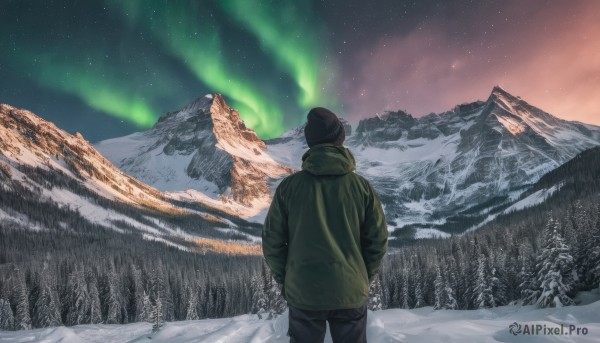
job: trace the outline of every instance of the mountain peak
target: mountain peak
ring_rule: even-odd
[[[277,163],[266,152],[266,145],[253,130],[247,127],[241,118],[238,111],[228,105],[220,93],[213,93],[198,98],[178,111],[170,112],[163,116],[155,126],[146,131],[97,143],[97,148],[123,170],[144,182],[164,191],[181,191],[192,188],[215,197],[228,196],[240,204],[251,206],[255,200],[263,201],[269,197],[269,186],[267,181],[289,174],[292,170]],[[122,149],[125,144],[128,148]]]
[[[519,97],[513,95],[504,89],[497,85],[493,89],[487,101],[488,104],[494,104],[506,111],[514,115],[520,116],[526,110],[536,109],[535,112],[542,111],[530,105]]]
[[[491,100],[503,100],[516,103],[520,101],[520,98],[513,95],[498,85],[497,85],[493,87],[493,88],[489,98]]]

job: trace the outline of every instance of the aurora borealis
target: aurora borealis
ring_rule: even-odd
[[[417,116],[446,110],[459,103],[486,98],[493,86],[498,84],[533,104],[559,117],[600,125],[600,8],[600,2],[591,0],[471,1],[407,1],[235,0],[174,1],[156,0],[24,1],[8,0],[0,2],[0,102],[29,109],[69,131],[80,131],[91,141],[119,136],[149,127],[165,112],[179,109],[198,97],[211,92],[221,92],[230,105],[239,110],[243,120],[263,138],[273,137],[302,123],[308,110],[315,106],[329,107],[352,122],[388,110],[404,109]]]

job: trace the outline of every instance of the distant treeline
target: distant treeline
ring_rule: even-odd
[[[473,309],[495,307],[516,301],[526,304],[536,304],[541,307],[572,305],[576,292],[597,288],[600,283],[600,201],[595,197],[589,198],[587,203],[577,202],[566,209],[554,208],[544,205],[497,221],[487,227],[465,235],[448,239],[431,240],[403,248],[398,253],[388,256],[381,278],[383,302],[388,308],[412,308],[431,305],[436,309]]]

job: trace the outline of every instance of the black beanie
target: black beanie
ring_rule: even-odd
[[[310,110],[307,116],[307,123],[304,130],[306,140],[309,148],[315,145],[325,143],[332,143],[336,145],[342,145],[345,139],[345,130],[343,125],[335,114],[326,108],[318,107]]]

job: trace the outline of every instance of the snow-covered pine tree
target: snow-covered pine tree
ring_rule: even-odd
[[[446,258],[446,268],[445,276],[446,282],[445,286],[446,298],[446,302],[445,308],[450,309],[460,309],[460,294],[459,290],[461,289],[459,276],[460,272],[457,261],[454,254]]]
[[[423,282],[421,273],[420,268],[416,268],[416,271],[414,281],[414,308],[418,308],[423,307],[425,306],[425,302],[424,297],[422,286]]]
[[[436,268],[436,277],[434,283],[434,301],[433,310],[439,310],[444,308],[445,299],[444,294],[444,289],[445,283],[442,275],[440,270],[439,263],[436,263],[435,270]]]
[[[383,310],[382,295],[382,291],[381,282],[378,274],[370,285],[368,303],[368,309],[372,311]]]
[[[573,257],[570,253],[570,249],[561,235],[559,222],[550,217],[544,233],[544,242],[543,247],[539,256],[537,268],[538,272],[537,277],[537,281],[541,289],[541,294],[535,303],[540,307],[557,307],[575,304],[569,295],[575,284]]]
[[[43,268],[38,277],[38,288],[37,297],[34,303],[34,310],[33,325],[38,328],[48,327],[61,325],[62,323],[60,312],[60,305],[58,295],[56,290],[55,281],[51,276],[49,268],[48,262],[44,262]]]
[[[457,280],[456,279],[453,272],[454,268],[450,268],[446,274],[444,286],[444,309],[454,310],[458,309],[458,303],[456,298],[456,294],[453,280]]]
[[[156,276],[155,280],[158,285],[158,293],[160,297],[163,313],[162,321],[172,321],[174,318],[174,306],[173,295],[172,290],[170,285],[169,274],[162,261],[163,260],[158,260],[157,266],[155,270]]]
[[[388,306],[393,308],[395,307],[399,307],[401,303],[401,283],[402,275],[396,270],[392,270],[387,280],[384,295],[384,301]]]
[[[473,289],[474,303],[477,309],[489,308],[493,307],[495,303],[490,283],[490,274],[488,268],[487,258],[482,254],[480,254],[478,260],[477,278]]]
[[[456,300],[456,296],[454,291],[452,287],[450,285],[446,279],[445,289],[444,290],[446,301],[444,305],[444,309],[454,310],[458,309],[458,304]]]
[[[13,312],[11,308],[10,303],[7,299],[0,299],[0,330],[11,331],[15,329]]]
[[[186,305],[187,306],[186,315],[186,320],[195,320],[199,319],[197,309],[198,298],[198,294],[195,288],[196,287],[192,287],[188,284],[186,288],[186,292],[188,293],[187,298],[188,301]]]
[[[120,282],[119,277],[115,269],[114,263],[111,261],[106,277],[105,289],[102,303],[104,304],[106,316],[105,323],[110,324],[117,324],[121,322],[121,314],[120,291]]]
[[[285,311],[287,307],[287,303],[283,298],[281,292],[281,286],[277,284],[274,280],[272,280],[270,289],[268,295],[269,303],[269,314],[267,319],[273,319],[279,316]]]
[[[32,328],[32,322],[30,314],[30,307],[29,296],[25,279],[24,273],[20,270],[15,270],[16,274],[15,278],[16,282],[14,288],[15,294],[14,298],[16,302],[14,317],[15,330],[28,330]]]
[[[89,322],[92,324],[98,324],[102,322],[102,317],[100,299],[98,288],[98,283],[96,278],[94,274],[90,273],[88,285],[89,303]]]
[[[532,256],[531,247],[529,244],[523,243],[521,246],[519,259],[521,267],[521,269],[518,275],[519,284],[518,289],[519,293],[524,305],[530,305],[535,303],[539,297],[540,293],[535,270],[534,269],[534,264]]]
[[[152,328],[152,332],[158,332],[162,326],[163,322],[164,322],[163,317],[163,311],[162,302],[160,296],[157,296],[154,303],[152,305],[152,321],[153,325]]]
[[[590,214],[584,207],[581,201],[579,199],[571,205],[563,224],[562,236],[569,239],[565,240],[571,249],[571,254],[573,257],[577,272],[577,288],[586,288],[586,277],[590,269],[589,260],[589,244],[591,232],[591,227]]]
[[[587,263],[590,267],[585,279],[586,279],[586,285],[591,289],[596,288],[600,286],[600,203],[598,206],[596,219],[590,235],[589,240],[588,252],[587,257],[589,262]]]
[[[519,276],[518,276],[521,266],[519,262],[519,258],[518,245],[513,241],[511,241],[508,246],[510,247],[507,253],[506,257],[503,261],[504,277],[505,297],[505,301],[509,302],[515,299],[520,298],[520,291],[519,287],[520,283]]]
[[[465,309],[474,309],[478,308],[478,304],[476,302],[477,296],[475,293],[475,288],[477,284],[479,269],[479,260],[481,253],[481,247],[477,238],[475,235],[469,243],[470,248],[465,268],[465,281],[466,285],[463,296],[465,303]]]
[[[504,305],[506,304],[506,288],[504,284],[502,274],[497,267],[492,267],[490,275],[490,286],[491,288],[493,301],[492,306],[493,307]]]
[[[152,322],[152,304],[150,299],[150,295],[144,290],[142,292],[142,303],[137,315],[138,321],[143,321]]]
[[[287,304],[281,293],[281,286],[277,284],[273,278],[272,274],[264,262],[261,264],[261,274],[260,278],[256,275],[252,277],[251,285],[254,290],[253,292],[253,300],[252,313],[257,314],[260,319],[264,317],[269,320],[277,317],[285,311],[287,307]]]
[[[444,308],[447,309],[455,310],[459,308],[457,292],[458,286],[457,269],[457,265],[455,261],[454,256],[450,256],[446,258],[445,266],[446,264],[446,271],[444,274],[444,297],[445,299],[444,304]]]
[[[83,264],[73,270],[70,275],[67,284],[67,308],[66,325],[72,326],[87,323],[89,323],[89,297],[88,290],[84,275]]]
[[[129,310],[130,314],[135,322],[141,321],[145,321],[147,319],[140,319],[140,312],[143,305],[144,297],[144,291],[142,279],[142,271],[139,269],[132,263],[130,267],[130,288],[129,292],[131,307]]]
[[[161,265],[159,262],[158,268],[153,268],[150,284],[151,318],[153,325],[152,329],[155,333],[161,328],[163,323],[165,319],[163,304],[164,281],[162,271],[160,270]]]
[[[252,297],[253,297],[251,314],[256,314],[262,320],[263,316],[267,311],[266,306],[267,308],[267,303],[266,296],[263,285],[261,281],[262,279],[257,275],[253,275],[251,281],[251,288],[253,289],[253,293]]]
[[[401,307],[404,309],[409,309],[411,301],[410,297],[409,286],[409,274],[407,269],[405,268],[402,273],[402,286]]]

